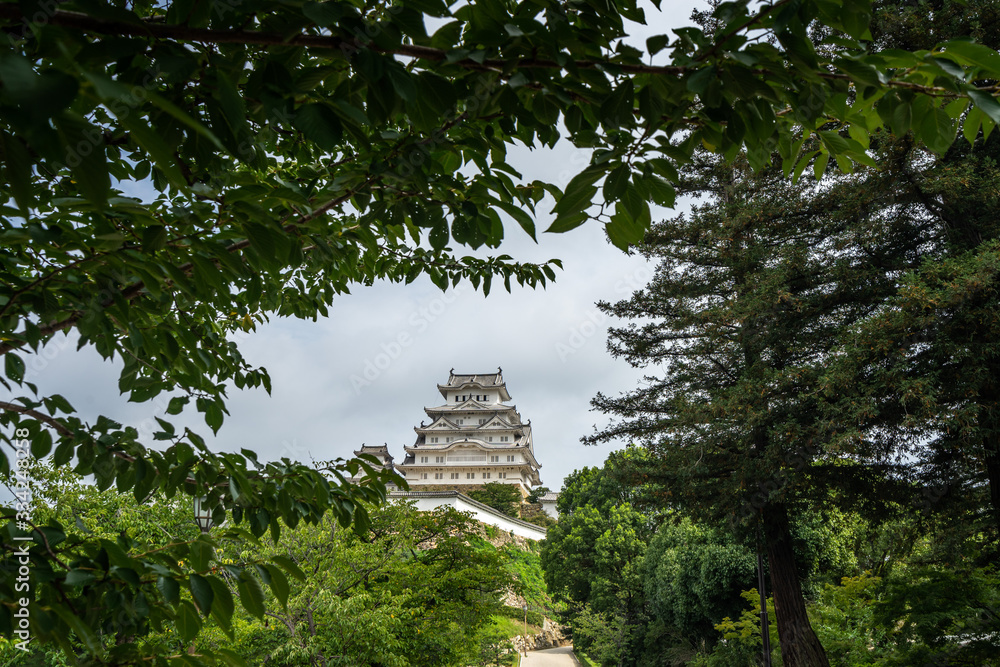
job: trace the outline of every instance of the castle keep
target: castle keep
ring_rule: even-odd
[[[442,405],[424,408],[429,420],[414,428],[416,435],[414,444],[404,447],[406,458],[395,468],[409,483],[411,490],[418,491],[420,486],[478,486],[492,482],[516,485],[524,497],[532,487],[540,484],[538,464],[534,454],[530,421],[524,422],[514,406],[507,403],[511,400],[500,370],[494,374],[455,374],[452,370],[446,383],[437,386],[444,400]]]

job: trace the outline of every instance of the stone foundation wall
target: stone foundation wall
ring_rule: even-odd
[[[517,636],[512,639],[515,649],[522,653],[526,650],[540,650],[559,647],[568,645],[572,643],[571,638],[567,637],[564,631],[563,627],[553,622],[549,619],[545,619],[545,626],[540,633],[526,637],[522,636]]]

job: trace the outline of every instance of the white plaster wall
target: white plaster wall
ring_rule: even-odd
[[[457,493],[447,494],[431,494],[424,496],[416,496],[403,493],[394,493],[389,495],[393,499],[414,501],[417,509],[421,511],[430,511],[442,506],[449,506],[463,512],[470,512],[474,518],[481,522],[529,539],[538,540],[544,539],[546,535],[546,529],[518,520],[514,520],[491,508]]]

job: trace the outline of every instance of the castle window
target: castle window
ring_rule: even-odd
[[[495,462],[499,462],[499,456],[493,455],[494,456],[490,456],[490,462],[497,463]]]
[[[475,473],[467,473],[467,479],[475,479]]]
[[[445,457],[443,456],[439,456],[435,457],[435,462],[438,463],[444,463],[445,461]]]
[[[506,479],[507,473],[503,472],[499,472],[501,473],[498,473],[498,478],[502,479]]]
[[[506,458],[507,462],[514,462],[515,460],[515,456],[511,455],[508,455]]]
[[[491,436],[488,437],[488,442],[493,442],[493,437]]]
[[[459,479],[459,473],[451,473],[451,479]]]
[[[435,479],[443,479],[443,473],[435,473]]]
[[[421,479],[426,479],[428,478],[428,474],[426,473],[422,473],[421,475]]]
[[[423,463],[427,463],[428,461],[428,457],[424,456],[420,457],[420,462]]]
[[[490,479],[491,477],[491,473],[489,472],[487,472],[483,474],[483,477],[486,479]]]

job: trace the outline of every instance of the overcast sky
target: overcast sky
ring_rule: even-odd
[[[496,254],[507,253],[522,261],[541,261],[558,256],[565,264],[555,283],[535,291],[515,286],[509,295],[498,284],[488,298],[464,284],[443,294],[424,277],[409,285],[377,284],[336,299],[329,318],[314,322],[276,318],[239,341],[249,362],[266,367],[272,376],[273,392],[230,390],[230,413],[213,444],[218,450],[254,449],[263,460],[285,456],[302,461],[347,457],[362,444],[387,444],[398,462],[415,437],[413,427],[426,418],[423,407],[442,403],[436,385],[445,381],[451,368],[460,373],[490,373],[502,366],[508,389],[523,419],[531,421],[543,485],[559,490],[564,477],[576,468],[601,464],[613,446],[585,447],[578,440],[606,419],[590,410],[589,402],[596,392],[615,393],[634,387],[642,374],[606,353],[607,320],[594,308],[595,301],[623,299],[649,279],[653,267],[640,257],[623,254],[608,243],[601,224],[589,223],[567,234],[540,234],[537,245],[514,224],[507,228],[508,237]],[[36,359],[26,359],[29,377],[45,394],[62,393],[88,420],[101,413],[140,428],[147,437],[156,429],[152,416],[162,416],[165,403],[125,404],[117,390],[118,365],[103,362],[91,349],[76,352],[73,340],[60,335]],[[529,181],[537,178],[563,185],[588,162],[588,155],[561,141],[553,151],[518,150],[509,160]],[[693,2],[663,2],[664,15],[635,31],[635,43],[672,27],[688,24]],[[551,222],[549,201],[537,223],[541,231]],[[198,431],[206,436],[211,431],[201,423]]]

